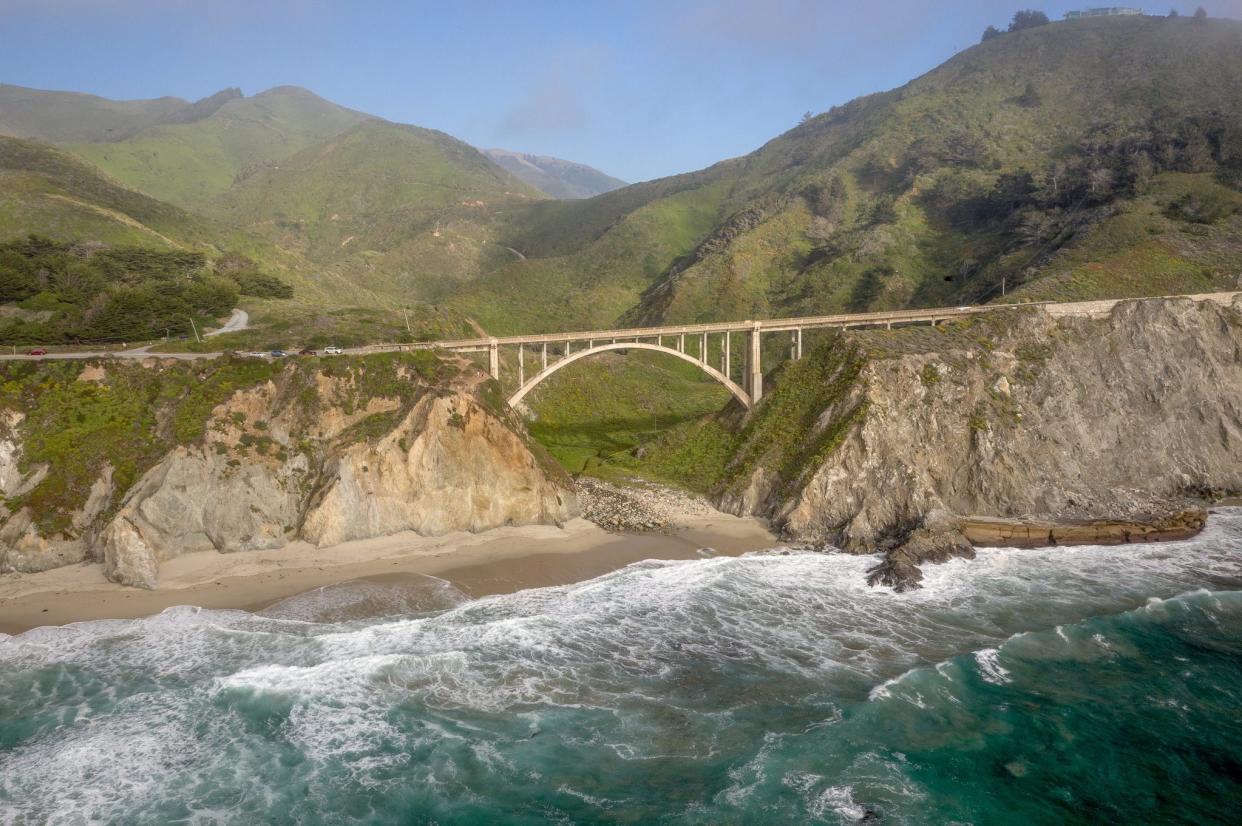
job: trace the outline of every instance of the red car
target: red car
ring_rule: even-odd
[[[317,352],[313,349],[307,348],[299,351],[298,355],[303,356],[316,356]]]
[[[28,351],[27,355],[32,356],[42,356],[47,355],[48,352],[46,348],[39,347]]]

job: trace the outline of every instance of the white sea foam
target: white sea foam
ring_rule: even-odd
[[[240,805],[238,820],[263,810],[262,794],[280,794],[279,782],[311,785],[329,807],[334,789],[417,776],[419,787],[469,797],[470,765],[505,779],[519,774],[514,743],[560,742],[637,762],[655,757],[689,759],[744,749],[715,803],[745,811],[758,790],[790,775],[772,766],[788,743],[819,729],[814,712],[757,743],[742,738],[748,706],[763,700],[765,686],[780,682],[796,709],[837,708],[867,699],[929,705],[948,703],[971,659],[984,680],[1003,685],[1011,676],[1004,664],[1008,652],[1057,657],[1101,656],[1080,623],[1101,613],[1181,611],[1176,595],[1242,580],[1242,511],[1214,518],[1203,539],[1163,546],[980,551],[978,559],[927,567],[924,590],[902,595],[865,586],[864,574],[875,558],[796,551],[641,563],[587,582],[489,597],[393,618],[326,625],[278,610],[271,616],[178,607],[146,620],[87,623],[0,639],[0,695],[16,698],[15,713],[41,721],[39,731],[0,755],[0,820],[68,821],[68,812],[89,810],[114,821],[177,799],[212,801],[208,789],[244,789],[239,801],[201,803],[202,817]],[[918,796],[897,762],[874,757],[806,787],[802,807],[843,818],[856,811],[858,789],[888,789],[892,796]],[[398,711],[418,718],[416,726],[397,726]],[[1216,595],[1190,596],[1214,611]]]

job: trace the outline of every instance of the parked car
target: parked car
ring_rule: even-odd
[[[298,355],[303,356],[316,356],[318,352],[313,349],[308,348],[304,348],[299,351]]]
[[[29,350],[27,354],[31,356],[42,356],[47,355],[48,352],[46,348],[40,347]]]
[[[289,354],[285,351],[280,349],[273,349],[270,353],[271,358],[282,358],[287,356]]]
[[[245,357],[252,358],[267,358],[269,354],[265,352],[257,351],[251,351],[241,354]]]
[[[324,348],[324,355],[338,355],[344,352],[342,348],[335,345],[331,345]]]

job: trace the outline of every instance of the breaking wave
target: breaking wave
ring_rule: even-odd
[[[863,584],[871,558],[777,550],[742,557],[643,562],[586,582],[471,600],[439,579],[346,583],[292,598],[258,614],[180,607],[143,620],[91,622],[0,639],[0,822],[491,822],[886,822],[1083,822],[1203,818],[1242,794],[1242,721],[1242,510],[1225,510],[1196,540],[1162,545],[980,552],[978,559],[928,567],[924,590],[902,596]]]

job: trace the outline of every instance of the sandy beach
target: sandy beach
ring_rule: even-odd
[[[650,558],[671,559],[695,558],[704,546],[729,556],[776,545],[776,540],[759,521],[716,514],[683,518],[666,530],[637,534],[612,534],[581,518],[560,528],[545,526],[506,528],[475,534],[460,532],[431,538],[405,533],[318,548],[302,541],[277,550],[221,554],[212,551],[188,554],[165,563],[160,570],[160,587],[153,591],[119,585],[105,580],[100,564],[86,564],[31,574],[0,574],[0,633],[17,634],[34,627],[90,620],[139,618],[178,605],[257,610],[294,594],[347,580],[397,574],[426,574],[446,579],[473,597],[580,581]]]

